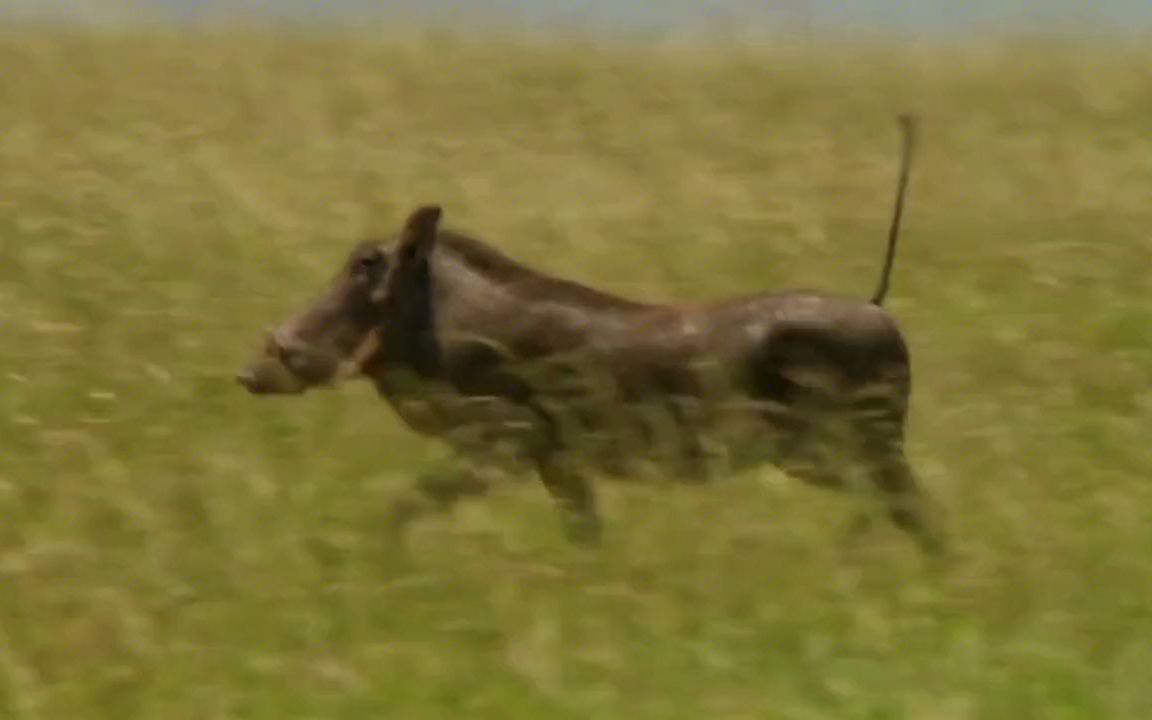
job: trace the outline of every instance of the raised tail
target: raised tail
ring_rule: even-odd
[[[894,264],[902,217],[906,192],[910,174],[912,158],[915,149],[916,131],[914,118],[906,113],[898,117],[902,135],[901,164],[894,210],[889,230],[886,255],[879,283],[871,299],[871,303],[878,306],[882,305],[889,289],[891,272]]]

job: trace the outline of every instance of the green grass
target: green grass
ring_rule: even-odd
[[[58,35],[13,30],[0,39],[0,710],[2,718],[869,718],[1145,718],[1152,715],[1152,285],[1152,53],[1106,44],[987,43],[946,49],[619,47],[439,36],[311,38],[251,33]],[[705,489],[605,488],[607,546],[589,555],[565,545],[544,492],[524,484],[417,528],[408,557],[389,549],[380,525],[386,502],[437,448],[403,430],[365,384],[283,401],[248,397],[230,378],[256,347],[260,331],[306,301],[360,235],[389,231],[416,202],[443,202],[448,224],[476,232],[528,263],[631,296],[692,299],[794,285],[870,293],[879,266],[896,165],[896,113],[917,111],[924,131],[890,306],[906,325],[916,365],[909,451],[929,490],[946,508],[958,556],[947,572],[927,572],[907,539],[883,527],[849,557],[837,545],[853,504],[763,469]]]

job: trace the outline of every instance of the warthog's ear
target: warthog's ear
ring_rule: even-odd
[[[410,214],[403,227],[388,276],[382,284],[373,293],[373,300],[379,303],[389,296],[396,285],[405,283],[421,270],[433,250],[436,241],[442,210],[439,205],[426,205],[418,208]]]
[[[404,225],[397,250],[398,258],[401,263],[411,260],[417,262],[424,260],[428,255],[435,243],[438,227],[442,213],[441,207],[437,205],[429,205],[420,207],[410,214]]]

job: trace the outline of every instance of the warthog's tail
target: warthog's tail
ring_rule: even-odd
[[[913,117],[907,114],[899,116],[899,121],[902,135],[901,164],[894,210],[889,232],[886,256],[878,286],[871,299],[871,303],[878,306],[882,305],[889,289],[891,272],[893,268],[903,211],[905,197],[910,173],[912,157],[915,147],[915,123]]]

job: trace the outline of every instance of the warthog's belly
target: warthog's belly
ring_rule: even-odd
[[[700,483],[758,465],[775,464],[788,455],[799,419],[794,410],[761,402],[733,399],[709,403],[682,397],[606,403],[602,399],[538,396],[525,405],[497,397],[466,397],[445,395],[408,401],[401,413],[412,426],[442,439],[461,452],[485,463],[524,468],[532,466],[540,456],[559,457],[587,472],[624,482],[670,481]]]
[[[597,374],[587,368],[546,363],[547,372],[493,374],[475,386],[503,388],[506,394],[471,393],[459,385],[414,379],[388,384],[383,393],[406,423],[420,433],[441,438],[457,450],[481,463],[529,468],[543,460],[563,460],[586,471],[620,480],[666,479],[687,482],[702,482],[756,465],[794,462],[800,451],[810,456],[814,445],[834,443],[839,426],[852,423],[844,398],[837,392],[808,393],[806,401],[791,393],[786,401],[755,398],[741,382],[682,380],[679,386],[692,388],[691,392],[667,391],[648,383],[630,382],[605,367]]]

